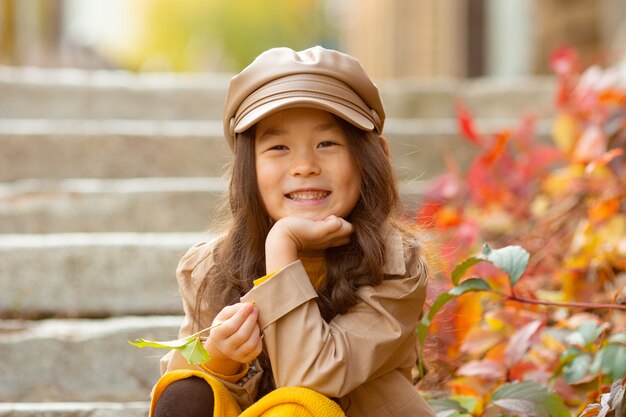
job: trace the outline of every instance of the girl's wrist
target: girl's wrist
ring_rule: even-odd
[[[289,237],[289,235],[279,228],[272,228],[267,236],[265,245],[266,265],[266,273],[271,273],[280,269],[292,263],[298,259],[298,251],[296,243]]]

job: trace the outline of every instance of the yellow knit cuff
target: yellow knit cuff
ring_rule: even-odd
[[[271,273],[264,276],[253,281],[253,284],[255,287],[259,285],[273,277],[278,271],[275,271]]]
[[[241,364],[240,371],[233,375],[226,375],[218,373],[213,370],[206,364],[200,364],[200,367],[205,371],[215,377],[228,382],[236,383],[245,376],[246,376],[249,370],[248,364]]]

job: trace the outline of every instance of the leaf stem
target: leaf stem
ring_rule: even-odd
[[[546,301],[531,299],[520,297],[513,295],[509,295],[501,293],[496,293],[506,300],[518,302],[528,304],[552,306],[553,307],[579,308],[588,309],[598,309],[621,310],[626,310],[626,305],[612,304],[599,304],[591,303],[569,302],[558,302]]]
[[[199,331],[187,337],[190,338],[194,338],[200,336],[201,334],[211,330],[212,329],[213,329],[220,326],[223,322],[220,322],[216,324]]]

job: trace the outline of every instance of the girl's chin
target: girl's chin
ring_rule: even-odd
[[[282,217],[298,217],[303,218],[314,221],[322,221],[324,220],[332,214],[327,213],[323,213],[303,212],[292,212]]]

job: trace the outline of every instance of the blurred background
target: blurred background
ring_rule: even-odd
[[[380,87],[387,115],[384,132],[389,141],[408,221],[420,220],[420,204],[431,201],[432,235],[454,240],[441,246],[457,258],[484,241],[520,242],[550,261],[543,247],[551,247],[557,258],[569,252],[569,237],[526,220],[544,217],[574,227],[592,198],[581,192],[578,161],[548,185],[556,197],[534,199],[554,152],[543,147],[553,142],[566,154],[593,160],[608,149],[621,168],[617,150],[626,148],[626,0],[0,0],[0,353],[0,416],[90,416],[135,417],[147,415],[148,395],[159,374],[159,351],[140,350],[127,345],[130,339],[170,340],[176,338],[183,314],[175,276],[177,262],[190,246],[219,234],[219,215],[228,181],[223,176],[232,154],[223,136],[222,114],[229,78],[269,47],[286,46],[299,50],[318,44],[357,56]],[[626,266],[626,198],[602,195],[599,211],[617,219],[590,237],[590,246],[617,242],[614,258]],[[436,351],[455,356],[467,330],[459,321],[481,322],[481,301],[469,300],[454,317],[460,320],[433,332],[441,342]],[[555,262],[554,270],[580,277],[568,286],[577,297],[614,294],[610,288],[588,286],[592,273],[568,270]],[[432,280],[431,294],[447,289],[448,279]],[[439,386],[452,375],[455,366],[441,366]],[[491,161],[493,171],[476,170],[476,161]],[[505,317],[508,335],[523,326]],[[611,188],[602,177],[596,189],[604,193]],[[465,199],[490,194],[472,207]],[[473,180],[476,193],[469,193],[466,179]],[[574,214],[548,210],[570,207]],[[463,387],[474,388],[481,385],[469,380]],[[603,255],[588,262],[602,265]],[[476,341],[492,340],[477,332]]]
[[[277,45],[301,50],[315,44],[341,49],[359,58],[374,77],[470,77],[489,76],[508,77],[546,73],[549,53],[558,46],[568,44],[578,50],[584,58],[594,61],[609,58],[626,44],[626,2],[619,0],[360,0],[275,0],[262,2],[253,0],[179,0],[175,2],[161,0],[0,0],[0,65],[25,66],[127,69],[134,71],[186,71],[237,72],[263,50]]]

